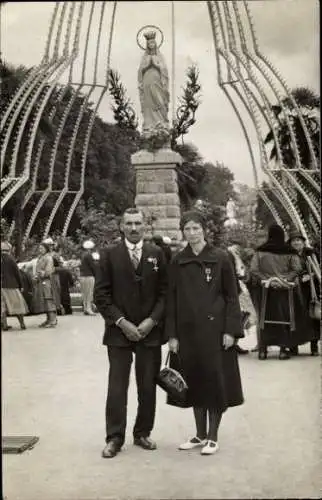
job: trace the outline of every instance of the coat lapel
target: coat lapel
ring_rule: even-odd
[[[152,265],[152,264],[148,262],[148,257],[152,256],[151,255],[151,251],[149,247],[145,244],[143,244],[141,261],[140,265],[143,267],[141,267],[142,271],[142,278],[144,279],[148,273]]]

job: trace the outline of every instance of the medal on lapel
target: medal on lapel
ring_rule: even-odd
[[[157,258],[151,257],[150,256],[147,260],[154,265],[153,269],[156,273],[157,272],[159,268],[158,267],[158,262]]]
[[[211,272],[211,268],[206,267],[205,270],[206,277],[206,281],[209,283],[212,279]]]

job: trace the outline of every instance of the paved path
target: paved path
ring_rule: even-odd
[[[86,317],[79,313],[59,319],[59,327],[54,330],[41,330],[36,327],[43,317],[27,318],[28,330],[14,330],[2,333],[2,431],[4,435],[36,435],[41,438],[35,448],[20,455],[3,455],[3,499],[16,500],[189,499],[242,498],[319,498],[322,486],[321,475],[320,397],[321,359],[308,356],[308,347],[302,347],[300,357],[280,362],[273,351],[267,361],[261,362],[252,354],[240,358],[240,363],[246,402],[242,407],[228,410],[224,417],[220,431],[220,452],[215,456],[203,457],[197,452],[179,452],[176,445],[194,433],[192,411],[166,406],[164,392],[159,392],[155,430],[153,436],[158,443],[158,451],[148,452],[132,446],[131,433],[136,407],[135,383],[132,379],[129,397],[128,435],[126,445],[121,453],[112,460],[103,460],[100,455],[104,442],[104,411],[107,374],[107,361],[105,348],[101,344],[103,323],[100,317]],[[243,345],[254,346],[254,338],[246,338]],[[15,324],[16,319],[10,319],[11,326]]]

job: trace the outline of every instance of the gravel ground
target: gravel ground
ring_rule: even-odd
[[[158,442],[158,450],[151,452],[132,446],[131,432],[136,410],[135,381],[130,382],[127,440],[122,452],[112,460],[102,460],[101,453],[104,443],[104,411],[107,380],[107,361],[106,350],[101,344],[103,323],[100,317],[88,317],[77,313],[72,316],[60,317],[57,329],[37,329],[42,317],[27,317],[28,330],[24,331],[17,329],[2,333],[2,435],[38,435],[40,439],[35,448],[20,455],[3,455],[3,498],[7,500],[205,499],[320,498],[322,489],[321,472],[321,357],[309,357],[309,346],[303,346],[299,357],[286,361],[278,361],[276,350],[271,351],[268,360],[259,362],[255,353],[239,357],[245,396],[244,406],[228,410],[223,419],[219,435],[220,451],[214,456],[202,457],[197,450],[183,453],[177,450],[178,444],[194,434],[192,411],[174,408],[166,405],[164,392],[159,391],[155,429],[152,437]],[[249,336],[241,345],[252,348],[256,340]],[[16,325],[15,318],[9,320],[10,325]]]

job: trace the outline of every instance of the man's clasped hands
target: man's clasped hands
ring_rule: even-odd
[[[131,341],[137,342],[143,339],[149,334],[156,323],[152,318],[149,317],[145,319],[137,326],[132,323],[124,318],[121,319],[118,325],[122,331],[125,336]]]

